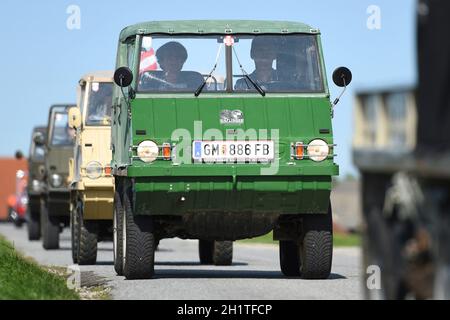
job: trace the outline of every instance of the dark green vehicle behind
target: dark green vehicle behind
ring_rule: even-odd
[[[335,162],[332,121],[332,110],[319,31],[302,23],[259,21],[169,21],[144,23],[123,29],[120,37],[115,78],[117,85],[114,96],[112,135],[113,169],[116,181],[115,218],[115,266],[117,272],[129,278],[151,278],[154,274],[154,252],[160,239],[175,237],[200,240],[199,250],[201,263],[232,264],[232,241],[260,236],[274,231],[275,239],[280,241],[280,255],[281,269],[286,276],[323,279],[330,277],[332,257],[332,218],[330,200],[332,177],[338,175],[339,169]],[[344,87],[351,82],[351,74],[348,69],[340,68],[333,74],[336,84]],[[153,49],[157,63],[150,67],[146,60]]]
[[[44,190],[45,158],[45,153],[46,151],[44,146],[46,139],[47,131],[47,127],[35,127],[33,130],[29,153],[28,166],[28,170],[29,174],[27,187],[28,201],[27,221],[28,233],[28,237],[30,241],[40,240],[41,235],[40,224],[40,213],[41,201]]]
[[[69,226],[70,222],[70,191],[68,183],[69,165],[69,159],[73,157],[74,139],[73,141],[74,131],[68,127],[68,110],[75,105],[55,105],[50,108],[47,132],[48,132],[47,138],[45,142],[45,167],[43,195],[41,202],[40,221],[43,246],[46,250],[59,249],[59,237],[63,228]]]

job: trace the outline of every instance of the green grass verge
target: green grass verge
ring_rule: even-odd
[[[347,235],[335,234],[334,237],[334,246],[337,247],[353,247],[360,246],[361,244],[361,237],[358,235],[350,234],[352,235]],[[248,239],[246,240],[240,241],[241,243],[268,244],[278,244],[278,242],[273,241],[273,234],[271,233],[264,236],[252,239]]]
[[[56,275],[51,274],[41,268],[33,262],[29,261],[18,254],[11,245],[0,236],[0,300],[79,300],[78,294],[67,288],[65,279]]]

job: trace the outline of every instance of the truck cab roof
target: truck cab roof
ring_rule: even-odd
[[[141,23],[130,26],[122,30],[120,37],[122,42],[133,36],[139,34],[143,35],[148,34],[183,34],[196,35],[219,34],[294,34],[302,33],[305,34],[320,34],[319,30],[312,27],[306,24],[298,22],[282,21],[228,20],[182,20],[178,21],[154,21]]]

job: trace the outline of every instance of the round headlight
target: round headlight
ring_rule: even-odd
[[[58,188],[62,187],[63,183],[63,179],[61,175],[57,174],[53,174],[51,177],[51,184],[54,188]]]
[[[39,181],[37,180],[33,180],[32,183],[32,187],[33,191],[37,192],[38,191],[40,190],[40,186],[41,186]]]
[[[97,179],[101,177],[103,173],[103,166],[98,162],[91,162],[87,165],[86,170],[86,175],[89,179],[93,179],[93,180]]]
[[[156,143],[152,141],[144,141],[138,146],[137,153],[138,157],[144,162],[149,163],[153,162],[158,158],[159,154],[159,149]]]
[[[310,159],[316,162],[320,162],[325,160],[327,159],[329,155],[330,149],[328,145],[325,141],[321,140],[314,140],[309,144],[307,149],[307,153]]]

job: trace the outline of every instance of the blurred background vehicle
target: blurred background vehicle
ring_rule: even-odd
[[[28,168],[29,176],[27,188],[28,198],[27,222],[28,236],[29,240],[32,241],[40,240],[41,235],[40,214],[40,210],[41,202],[44,190],[45,162],[44,163],[46,150],[44,146],[46,139],[47,131],[47,127],[36,127],[33,131],[30,144],[28,164]]]
[[[364,262],[366,267],[373,265],[379,266],[381,270],[381,290],[366,290],[367,298],[400,299],[410,298],[427,299],[431,298],[450,299],[450,192],[450,115],[450,40],[445,34],[450,27],[450,20],[446,17],[450,9],[450,2],[442,0],[420,0],[418,6],[418,32],[419,88],[402,88],[360,92],[356,95],[355,106],[354,160],[361,173],[362,185],[362,202],[365,221]]]
[[[26,171],[20,170],[16,174],[16,182],[15,184],[16,190],[14,198],[14,202],[9,213],[10,215],[10,219],[14,224],[15,226],[20,228],[25,223],[26,219],[26,214],[28,206],[28,197],[26,188],[28,179],[28,175]]]
[[[0,222],[6,222],[10,219],[11,213],[16,202],[16,175],[19,170],[25,171],[27,167],[26,159],[23,159],[22,153],[18,152],[15,158],[0,158],[0,166],[2,169],[2,173],[0,176],[0,185],[2,186],[0,189]]]
[[[48,250],[59,249],[59,239],[60,233],[64,227],[68,227],[70,220],[70,192],[68,180],[69,170],[69,159],[73,156],[74,138],[74,130],[69,128],[68,123],[68,110],[75,105],[72,104],[68,105],[55,105],[50,108],[47,132],[48,132],[47,139],[45,145],[45,163],[44,190],[41,204],[40,215],[42,240],[44,249]]]
[[[111,145],[111,121],[113,82],[113,71],[102,71],[87,74],[79,81],[78,92],[78,106],[69,110],[69,126],[76,131],[74,153],[70,162],[69,178],[71,190],[71,217],[72,255],[74,263],[81,265],[94,265],[97,261],[97,255],[98,243],[105,240],[112,240],[113,227],[114,180],[112,176],[111,161],[112,156]]]

